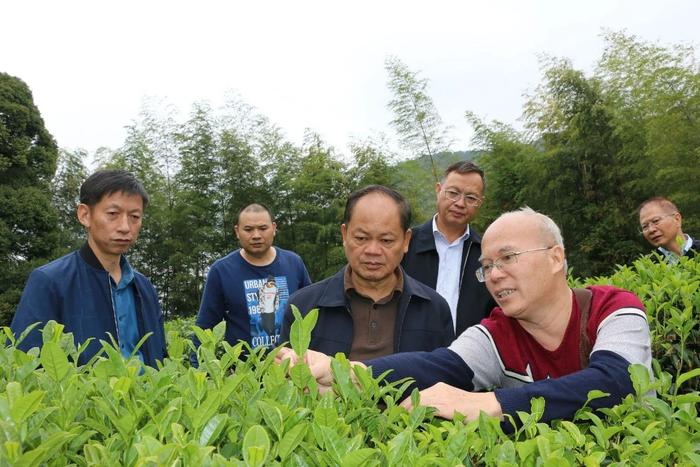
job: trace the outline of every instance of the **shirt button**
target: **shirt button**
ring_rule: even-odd
[[[370,326],[372,329],[376,329],[377,327],[377,323],[376,321],[372,321],[370,322]]]

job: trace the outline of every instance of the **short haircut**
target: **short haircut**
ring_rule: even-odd
[[[522,214],[532,217],[536,220],[539,231],[546,243],[550,246],[556,245],[560,246],[566,256],[563,237],[559,226],[548,216],[534,210],[528,206],[524,206],[519,209],[501,214],[498,219],[507,215]],[[565,256],[564,265],[564,272],[568,272],[568,263]]]
[[[503,213],[497,219],[497,220],[505,216],[508,216],[516,214],[524,214],[533,217],[536,221],[541,234],[544,237],[549,241],[564,248],[564,241],[559,227],[551,218],[544,214],[538,212],[527,206],[525,206],[516,210]]]
[[[672,201],[667,198],[659,196],[655,196],[648,199],[641,203],[638,208],[638,214],[645,206],[649,204],[659,204],[662,208],[670,213],[680,212],[679,211],[676,205]]]
[[[239,223],[241,214],[245,212],[253,212],[257,213],[262,212],[267,212],[270,218],[271,222],[274,222],[274,218],[272,212],[267,206],[262,203],[252,203],[240,209],[237,215],[236,220],[236,226]]]
[[[120,169],[107,169],[97,171],[88,177],[83,183],[80,188],[80,203],[93,207],[105,197],[115,193],[122,193],[141,196],[144,210],[149,202],[149,196],[141,182],[131,172]]]
[[[482,181],[483,189],[484,193],[486,190],[486,183],[485,179],[484,172],[477,164],[472,161],[468,160],[464,160],[453,163],[447,167],[442,178],[441,183],[444,183],[446,179],[450,173],[455,172],[461,174],[475,173],[479,175]]]
[[[382,185],[369,185],[350,194],[347,200],[344,213],[343,222],[347,225],[350,221],[352,216],[352,212],[356,204],[361,198],[374,193],[385,195],[395,201],[399,209],[401,227],[405,231],[409,230],[411,223],[411,210],[407,201],[400,193],[393,189]]]

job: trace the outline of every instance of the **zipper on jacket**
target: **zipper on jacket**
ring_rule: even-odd
[[[464,256],[464,260],[462,266],[459,283],[458,302],[459,304],[459,295],[461,294],[463,278],[466,271],[466,267],[470,253],[471,248],[473,241],[469,239],[469,243],[466,255]]]
[[[112,307],[114,323],[115,325],[117,345],[119,346],[119,350],[121,354],[121,346],[119,332],[119,328],[116,315],[116,311],[110,277],[108,272],[107,274],[107,278],[109,291],[110,301]]]

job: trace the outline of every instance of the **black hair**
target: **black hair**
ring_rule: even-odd
[[[396,202],[399,209],[401,226],[405,232],[410,228],[411,220],[411,210],[407,201],[400,193],[393,189],[382,185],[369,185],[350,194],[347,200],[344,213],[344,223],[347,224],[351,221],[352,212],[357,202],[363,197],[373,193],[378,193],[387,196]]]
[[[240,215],[245,212],[267,212],[270,217],[272,223],[274,222],[274,218],[272,213],[270,209],[266,205],[262,203],[252,203],[240,209],[237,215],[236,220],[236,224],[237,226],[240,220]]]
[[[116,193],[122,192],[128,194],[141,196],[144,210],[149,202],[149,197],[141,182],[130,172],[120,169],[108,169],[97,171],[88,177],[83,183],[80,188],[80,203],[93,207],[98,203],[106,196]]]
[[[481,177],[484,193],[486,190],[486,184],[484,172],[477,164],[472,161],[468,160],[464,160],[453,163],[447,167],[443,175],[442,184],[450,173],[455,172],[460,174],[477,173]]]

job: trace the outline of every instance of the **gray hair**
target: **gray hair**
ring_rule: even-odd
[[[523,214],[531,217],[535,219],[538,227],[543,238],[549,241],[551,245],[559,245],[565,253],[565,248],[563,239],[560,228],[558,226],[550,217],[534,210],[528,206],[524,206],[518,209],[501,214],[498,219],[505,216],[516,214]],[[568,270],[568,264],[565,257],[564,268],[566,274]]]

